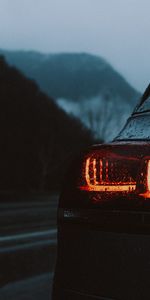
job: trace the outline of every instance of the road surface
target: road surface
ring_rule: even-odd
[[[45,274],[24,280],[9,284],[4,287],[0,290],[0,299],[3,300],[51,300],[51,290],[53,273],[45,273]]]
[[[27,198],[27,196],[22,198],[20,196],[20,201],[14,197],[12,201],[2,201],[1,196],[0,209],[0,283],[1,290],[4,292],[7,285],[7,291],[8,293],[12,286],[14,292],[16,286],[16,291],[22,289],[25,285],[28,289],[28,283],[32,288],[31,279],[26,281],[27,278],[31,278],[36,283],[40,281],[43,283],[36,285],[40,289],[41,284],[45,286],[45,293],[48,293],[49,285],[48,275],[42,275],[45,274],[52,273],[54,268],[56,255],[57,232],[56,225],[56,218],[58,198],[57,193],[50,196],[36,196],[33,200],[33,196]],[[1,296],[0,300],[7,299]],[[20,280],[25,280],[21,284]],[[30,298],[22,298],[26,300]],[[41,293],[39,290],[39,296]]]

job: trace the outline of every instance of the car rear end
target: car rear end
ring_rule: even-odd
[[[67,177],[65,186],[60,199],[58,214],[58,248],[53,290],[53,300],[92,300],[96,299],[115,300],[146,300],[150,299],[150,145],[149,138],[144,136],[138,138],[138,132],[130,125],[133,120],[136,127],[139,123],[142,128],[142,122],[138,119],[144,116],[136,112],[128,122],[124,130],[113,143],[105,145],[100,145],[94,146],[85,153],[72,165]]]

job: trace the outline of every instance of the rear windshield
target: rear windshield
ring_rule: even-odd
[[[150,111],[150,84],[149,84],[143,95],[140,100],[139,104],[136,107],[133,113],[133,114],[146,112],[149,111]]]
[[[148,97],[142,104],[140,103],[136,108],[134,111],[134,113],[139,113],[143,112],[150,111],[150,97]]]
[[[123,129],[115,140],[149,140],[150,142],[150,115],[148,114],[144,115],[142,114],[138,115],[134,114],[128,121]]]
[[[124,128],[123,129],[116,138],[115,140],[146,140],[150,141],[150,94],[150,84],[140,100],[140,102],[136,107],[133,113],[129,119],[128,120]]]

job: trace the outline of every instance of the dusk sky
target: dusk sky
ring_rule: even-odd
[[[87,52],[99,55],[103,57],[108,61],[135,87],[142,92],[150,81],[150,0],[0,0],[0,48],[7,49],[13,49],[34,50],[48,53],[61,52]]]

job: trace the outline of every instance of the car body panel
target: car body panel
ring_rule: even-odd
[[[100,206],[91,204],[91,207],[86,204],[89,195],[85,193],[80,193],[76,188],[72,188],[75,184],[74,176],[78,176],[78,164],[70,171],[70,175],[66,181],[66,185],[60,198],[58,214],[58,245],[57,260],[54,279],[53,292],[53,300],[92,300],[96,299],[103,300],[150,300],[150,205],[143,199],[143,206],[136,207],[128,205],[124,207],[121,202],[117,200],[114,206],[108,205]],[[125,156],[133,148],[135,153],[139,151],[139,159],[143,159],[144,155],[150,156],[150,85],[135,110],[118,136],[110,145],[121,148]],[[102,146],[96,145],[94,149],[98,149]]]
[[[86,225],[84,218],[79,220],[66,219],[59,225],[58,236],[58,256],[55,277],[56,290],[62,295],[53,299],[66,299],[61,297],[65,291],[74,291],[77,300],[81,298],[81,294],[78,298],[79,292],[83,295],[93,295],[93,297],[100,297],[108,299],[123,299],[121,300],[134,299],[138,300],[145,299],[149,299],[150,291],[150,231],[146,233],[139,231],[142,227],[144,217],[144,213],[141,215],[136,212],[134,214],[134,218],[132,219],[131,213],[126,212],[123,223],[125,227],[119,229],[120,220],[118,218],[118,225],[115,218],[108,222],[108,214],[101,221],[102,211],[98,217],[97,212],[97,223],[94,217]],[[146,219],[145,224],[150,224],[150,214],[146,214]],[[111,226],[116,223],[118,230]],[[109,212],[110,217],[114,212]],[[135,223],[141,226],[135,227]],[[120,218],[123,217],[120,212]],[[119,212],[115,213],[117,215]]]

